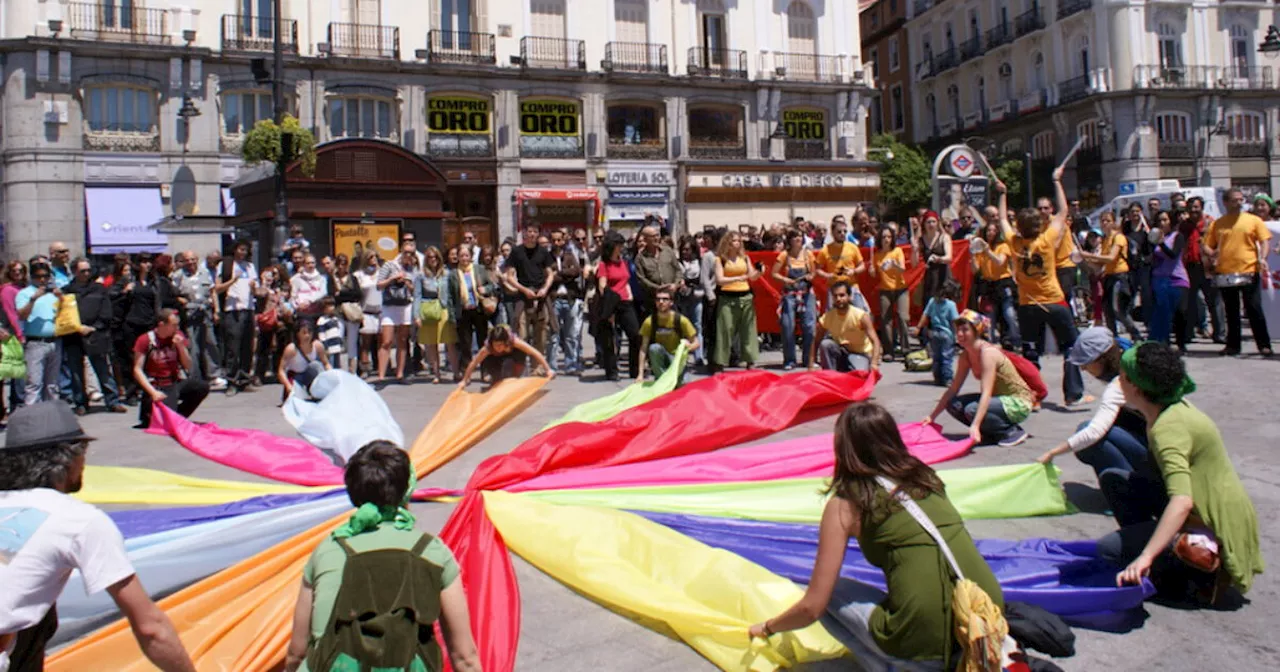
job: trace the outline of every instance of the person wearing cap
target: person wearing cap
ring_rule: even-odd
[[[149,597],[129,561],[121,534],[106,513],[71,496],[81,488],[87,448],[93,438],[85,434],[69,406],[57,400],[25,406],[11,414],[0,455],[0,587],[0,671],[43,670],[45,648],[58,627],[56,603],[74,569],[80,572],[87,594],[107,591],[127,619],[147,659],[166,672],[187,672],[195,669],[169,618]]]
[[[1276,202],[1267,193],[1256,193],[1252,199],[1252,205],[1250,212],[1258,217],[1264,222],[1271,221],[1277,218]]]
[[[1002,349],[983,338],[990,328],[988,318],[971,309],[962,312],[954,322],[956,343],[961,348],[952,382],[922,424],[931,425],[944,410],[953,417],[970,428],[969,436],[977,446],[995,443],[1007,447],[1019,445],[1029,437],[1020,424],[1030,415],[1035,403],[1035,395]],[[980,392],[961,395],[957,394],[971,371],[980,384]]]
[[[1069,360],[1084,371],[1107,384],[1092,418],[1079,426],[1075,434],[1042,455],[1038,461],[1046,465],[1059,455],[1074,453],[1078,459],[1092,467],[1098,476],[1108,469],[1115,469],[1155,476],[1151,470],[1145,421],[1135,412],[1125,408],[1125,396],[1120,384],[1120,359],[1124,349],[1110,330],[1104,327],[1093,327],[1083,331],[1068,355]]]
[[[1179,353],[1164,343],[1145,342],[1128,349],[1120,358],[1120,383],[1128,406],[1138,411],[1147,423],[1151,454],[1159,471],[1157,479],[1119,469],[1108,469],[1100,475],[1100,486],[1113,506],[1120,529],[1098,541],[1099,556],[1125,568],[1117,577],[1117,585],[1139,584],[1146,575],[1168,595],[1171,589],[1200,604],[1218,606],[1228,585],[1243,594],[1249,590],[1255,575],[1264,571],[1256,511],[1227,453],[1220,431],[1210,418],[1184,398],[1197,389]]]

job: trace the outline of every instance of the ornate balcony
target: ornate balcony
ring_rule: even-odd
[[[1269,152],[1268,141],[1264,140],[1230,140],[1227,145],[1228,149],[1228,156],[1231,158],[1268,158]]]
[[[722,140],[703,138],[692,138],[690,142],[689,151],[690,158],[701,159],[728,160],[737,159],[745,159],[747,155],[747,148],[745,143],[742,139]]]
[[[1046,27],[1043,17],[1043,13],[1039,7],[1034,8],[1016,17],[1014,23],[1016,36],[1020,38],[1024,36],[1043,29]]]
[[[789,160],[827,160],[831,158],[831,151],[830,144],[826,139],[818,140],[788,139],[785,142],[785,158]]]
[[[747,63],[747,52],[740,50],[715,50],[702,47],[691,47],[688,53],[688,74],[692,77],[714,77],[728,79],[749,79],[749,74]]]
[[[955,48],[950,48],[933,57],[931,73],[936,75],[958,66],[960,64],[959,53]]]
[[[601,64],[603,70],[611,72],[622,72],[665,75],[670,73],[667,57],[667,45],[650,43],[610,42],[605,45],[605,57]]]
[[[990,50],[1010,43],[1015,39],[1010,24],[1004,23],[987,30],[985,34],[987,49]]]
[[[428,63],[439,64],[496,65],[495,36],[489,33],[431,30],[428,36]]]
[[[494,147],[491,135],[479,134],[470,134],[428,133],[427,155],[436,158],[486,158],[494,156]]]
[[[652,160],[659,161],[668,159],[668,150],[665,142],[661,141],[644,142],[637,144],[627,144],[623,138],[609,138],[608,144],[606,148],[606,155],[609,159],[632,160]]]
[[[1271,66],[1229,66],[1222,69],[1216,83],[1218,87],[1236,90],[1270,90],[1275,88]]]
[[[1092,8],[1093,0],[1059,0],[1057,15],[1057,19],[1061,20],[1073,15]]]
[[[1159,155],[1161,159],[1190,159],[1194,158],[1194,149],[1192,143],[1188,142],[1172,142],[1160,141],[1158,144]]]
[[[168,10],[160,8],[137,7],[130,4],[102,4],[71,2],[67,6],[69,34],[74,38],[106,42],[163,43],[170,41],[167,19]]]
[[[584,157],[584,147],[580,138],[570,138],[531,136],[520,136],[520,157],[525,158],[564,159],[580,159]]]
[[[329,23],[327,37],[330,53],[337,56],[399,60],[400,48],[399,27],[370,24],[338,23]]]
[[[84,149],[92,151],[117,152],[160,152],[160,136],[157,128],[149,132],[138,132],[86,131],[84,135]]]
[[[1216,83],[1218,68],[1203,66],[1163,65],[1139,65],[1135,67],[1133,79],[1134,89],[1200,89],[1209,88]]]
[[[968,61],[979,56],[983,53],[982,42],[981,37],[976,35],[961,43],[959,50],[959,58],[961,63]]]
[[[799,53],[775,53],[775,62],[779,68],[782,68],[786,79],[797,81],[816,82],[840,82],[839,58],[835,56],[820,55]]]
[[[1067,104],[1087,97],[1091,94],[1089,78],[1088,74],[1071,78],[1059,84],[1059,89],[1058,104]]]
[[[578,40],[530,36],[521,38],[520,47],[521,63],[525,68],[586,71],[585,42]]]
[[[275,22],[271,17],[240,15],[222,15],[221,47],[223,51],[242,51],[269,52],[273,50]],[[285,51],[296,54],[298,50],[298,32],[296,20],[284,20],[281,38]]]

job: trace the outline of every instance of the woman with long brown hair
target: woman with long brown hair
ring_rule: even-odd
[[[1003,609],[1002,589],[972,540],[936,472],[908,452],[892,414],[877,404],[865,402],[849,406],[836,421],[834,440],[835,465],[819,529],[817,556],[809,585],[800,601],[779,615],[751,627],[751,637],[768,637],[774,634],[806,627],[819,619],[861,660],[880,664],[867,669],[951,669],[955,646],[951,600],[955,578],[946,558],[931,535],[898,500],[903,494],[913,500],[939,531],[967,579],[974,581]],[[884,571],[888,592],[839,577],[849,539],[856,538],[867,560]]]
[[[758,354],[756,319],[752,292],[749,282],[758,278],[762,273],[751,262],[745,251],[741,235],[736,232],[729,232],[721,238],[716,252],[715,265],[715,276],[718,296],[716,324],[716,337],[713,354],[714,365],[718,371],[728,366],[732,349],[736,342],[739,358],[747,369],[754,369]]]

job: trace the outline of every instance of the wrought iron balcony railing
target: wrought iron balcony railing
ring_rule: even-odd
[[[71,2],[67,4],[69,34],[76,38],[110,42],[157,43],[170,41],[166,9],[135,6],[131,3],[124,4]]]
[[[813,82],[840,82],[839,58],[834,56],[798,53],[774,53],[776,66],[782,68],[786,78],[791,80]]]
[[[333,55],[360,58],[373,58],[398,60],[400,52],[399,27],[389,26],[371,24],[339,23],[330,23],[328,27],[327,38],[330,51]]]
[[[610,137],[606,149],[606,155],[609,159],[632,160],[668,160],[668,149],[665,142],[657,141],[634,144],[626,143],[623,138],[616,138]]]
[[[1017,37],[1021,37],[1046,28],[1042,11],[1038,6],[1031,9],[1015,18],[1015,32]]]
[[[650,43],[610,42],[605,45],[605,57],[601,64],[604,71],[656,74],[670,74],[666,45]]]
[[[1003,23],[986,31],[985,35],[987,48],[988,50],[996,48],[1003,45],[1011,43],[1014,39],[1012,28],[1008,23]]]
[[[221,49],[225,51],[271,51],[273,47],[275,20],[268,16],[234,15],[222,15]],[[298,32],[296,20],[284,20],[281,38],[285,51],[296,54],[298,50]]]
[[[1085,98],[1090,94],[1089,78],[1088,74],[1071,78],[1059,84],[1059,89],[1058,104],[1067,104]]]
[[[582,40],[577,40],[531,36],[521,37],[520,48],[521,63],[524,67],[561,70],[586,70],[585,44]]]
[[[1160,141],[1158,144],[1159,155],[1161,159],[1189,159],[1194,158],[1194,151],[1192,143],[1188,142],[1172,142]]]
[[[1231,158],[1268,158],[1269,152],[1268,141],[1264,140],[1230,140],[1228,143],[1228,156]]]
[[[689,152],[690,157],[697,159],[745,159],[747,155],[747,148],[745,143],[742,139],[730,140],[722,140],[691,138]]]
[[[428,36],[428,63],[447,64],[496,65],[495,36],[491,33],[484,33],[457,31],[431,30]]]
[[[494,156],[494,144],[490,135],[474,134],[430,133],[428,137],[427,148],[427,155],[436,158],[485,158]]]
[[[1133,80],[1134,89],[1200,89],[1212,87],[1216,82],[1216,74],[1218,69],[1206,66],[1191,66],[1161,64],[1157,65],[1135,65]]]
[[[703,47],[691,47],[688,53],[688,75],[696,77],[715,77],[729,79],[749,79],[749,73],[747,65],[747,53],[741,50],[711,49]]]
[[[1092,7],[1092,0],[1059,0],[1057,12],[1057,18],[1061,20],[1070,16],[1089,9]]]
[[[959,58],[962,63],[977,57],[981,55],[983,51],[982,44],[982,38],[976,35],[961,43],[959,47]]]
[[[787,139],[785,143],[785,158],[789,160],[823,160],[831,158],[831,152],[830,143],[826,140]]]

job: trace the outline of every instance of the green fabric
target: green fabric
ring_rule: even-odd
[[[24,380],[27,373],[26,369],[23,345],[16,336],[11,335],[0,346],[0,379],[7,380]]]
[[[688,353],[687,345],[681,342],[674,356],[674,364],[665,371],[662,376],[653,381],[633,384],[614,394],[583,403],[573,408],[563,416],[544,427],[543,430],[565,423],[572,422],[594,423],[604,421],[626,410],[644,404],[675,389],[679,382],[685,366]]]
[[[415,517],[407,508],[417,484],[416,474],[411,469],[406,490],[400,506],[396,507],[379,507],[369,501],[357,508],[346,524],[339,527],[331,534],[334,539],[348,538],[377,528],[382,522],[391,522],[397,530],[412,530],[416,521]]]
[[[420,320],[425,323],[436,323],[444,319],[445,313],[443,305],[439,299],[423,300],[420,304]]]
[[[1163,406],[1175,404],[1182,400],[1185,396],[1196,391],[1196,385],[1189,375],[1185,375],[1178,388],[1169,394],[1158,398],[1153,396],[1153,383],[1138,369],[1137,358],[1138,350],[1149,342],[1141,342],[1124,351],[1121,357],[1121,367],[1127,379],[1147,395],[1152,402]]]
[[[826,478],[808,478],[765,481],[600,489],[572,489],[529,492],[528,496],[559,504],[796,523],[818,523],[822,515]],[[1058,469],[1051,465],[1027,464],[938,471],[946,486],[948,497],[959,513],[966,519],[1012,518],[1048,515],[1064,515],[1073,511],[1058,481]]]
[[[1004,395],[996,397],[1001,403],[1008,421],[1017,424],[1023,422],[1032,413],[1032,405],[1026,400],[1020,397],[1009,395]]]
[[[889,599],[876,607],[868,620],[868,628],[880,649],[894,657],[915,660],[939,660],[947,656],[954,628],[950,601],[954,588],[954,579],[947,561],[928,532],[900,504],[890,504],[887,493],[882,492],[878,500],[888,507],[863,526],[858,538],[860,548],[870,563],[884,570]],[[930,494],[917,502],[945,539],[965,577],[976,582],[991,598],[995,604],[1003,608],[1002,590],[992,571],[978,551],[955,507],[944,496]]]
[[[1170,497],[1181,495],[1192,497],[1195,512],[1219,540],[1223,562],[1234,584],[1243,592],[1248,590],[1255,574],[1263,572],[1264,562],[1261,554],[1256,511],[1228,456],[1219,430],[1210,418],[1188,402],[1183,401],[1165,408],[1149,431],[1151,450],[1161,471]]]
[[[758,359],[758,344],[756,326],[756,316],[752,294],[748,294],[741,296],[732,296],[720,294],[717,299],[716,331],[713,352],[713,362],[722,367],[728,366],[733,345],[737,344],[741,364],[754,364]]]

